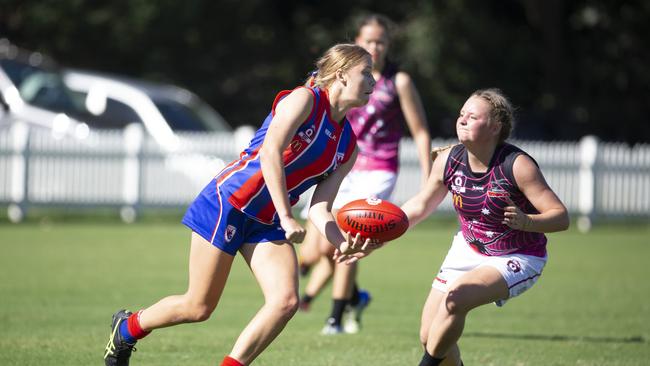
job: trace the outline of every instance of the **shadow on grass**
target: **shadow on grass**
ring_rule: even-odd
[[[596,343],[645,343],[646,341],[642,336],[620,337],[605,337],[583,336],[548,335],[540,334],[511,334],[501,333],[479,332],[469,332],[463,333],[463,337],[494,338],[510,339],[529,340],[563,341],[572,341]]]

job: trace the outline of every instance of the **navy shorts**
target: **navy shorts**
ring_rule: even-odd
[[[285,233],[278,223],[270,224],[264,224],[246,215],[231,205],[227,198],[221,194],[214,178],[201,192],[188,208],[181,222],[213,245],[229,254],[234,256],[240,247],[245,243],[256,243],[286,240]]]

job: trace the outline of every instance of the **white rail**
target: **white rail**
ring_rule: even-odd
[[[47,130],[29,129],[24,125],[16,124],[9,129],[0,130],[0,204],[7,205],[10,221],[21,221],[27,209],[36,206],[54,206],[115,207],[121,210],[123,219],[130,221],[136,217],[138,210],[149,207],[182,207],[187,205],[209,180],[227,162],[236,158],[243,145],[231,134],[179,134],[180,142],[172,154],[159,146],[136,125],[129,127],[122,131],[93,131],[87,139],[79,140],[72,137],[54,138]],[[555,142],[513,141],[537,160],[548,182],[573,214],[580,217],[579,224],[582,229],[588,229],[594,219],[622,217],[650,218],[650,144],[638,144],[631,147],[621,143],[602,143],[590,135],[577,142]],[[401,204],[419,189],[420,176],[415,146],[411,140],[403,139],[401,146],[401,168],[393,201]],[[449,145],[453,140],[434,140],[433,146]],[[440,206],[440,211],[451,211],[452,207],[448,200]]]

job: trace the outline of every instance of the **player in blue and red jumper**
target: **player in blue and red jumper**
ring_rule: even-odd
[[[291,207],[305,190],[315,185],[309,216],[317,228],[348,261],[353,262],[367,255],[372,247],[368,241],[362,243],[360,238],[345,237],[338,228],[331,213],[331,207],[340,183],[353,166],[357,155],[356,138],[345,116],[349,109],[366,104],[375,84],[370,54],[361,47],[349,44],[340,44],[329,49],[317,63],[317,71],[313,73],[306,87],[280,92],[275,99],[271,112],[239,158],[228,165],[205,187],[188,209],[182,222],[192,230],[190,257],[189,285],[186,293],[167,297],[136,313],[120,310],[113,316],[111,335],[104,354],[105,365],[127,365],[135,342],[153,330],[178,324],[206,320],[215,309],[222,293],[236,253],[241,253],[251,269],[264,295],[265,303],[241,333],[229,355],[224,358],[221,365],[249,365],[283,329],[298,308],[297,260],[293,244],[304,240],[305,230],[292,216]]]
[[[461,229],[454,238],[452,245],[434,281],[422,312],[420,338],[425,350],[420,366],[462,365],[457,342],[461,335],[468,312],[479,306],[493,302],[500,306],[508,299],[519,295],[533,286],[541,274],[547,260],[546,249],[547,238],[544,233],[568,229],[569,220],[566,208],[546,182],[537,164],[526,152],[504,141],[509,137],[513,124],[513,108],[505,96],[497,89],[475,91],[462,107],[456,125],[457,133],[460,144],[435,152],[432,170],[425,188],[402,206],[412,226],[423,220],[436,209],[448,192],[452,192],[452,201],[458,215]]]
[[[336,211],[349,201],[371,197],[389,200],[396,185],[399,168],[399,144],[406,124],[416,146],[421,176],[419,187],[423,187],[429,174],[431,163],[429,156],[431,141],[424,110],[420,96],[410,75],[391,62],[388,56],[394,27],[393,22],[385,16],[378,14],[369,14],[359,19],[356,29],[355,43],[365,48],[373,57],[373,75],[377,81],[374,91],[367,105],[349,110],[347,116],[358,139],[359,155],[354,166],[342,183],[333,206]],[[302,268],[315,264],[301,300],[301,309],[307,310],[312,300],[332,276],[332,305],[330,314],[321,334],[357,333],[360,329],[361,315],[371,299],[370,292],[357,288],[358,265],[335,264],[331,260],[331,247],[321,235],[308,224],[305,242],[299,249]]]

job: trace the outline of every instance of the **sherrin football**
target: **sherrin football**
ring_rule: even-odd
[[[349,232],[354,236],[360,232],[362,239],[369,238],[382,242],[386,242],[398,238],[407,230],[409,225],[407,216],[399,207],[390,202],[376,198],[369,198],[351,201],[344,205],[338,212],[336,218],[338,226],[345,232]]]

